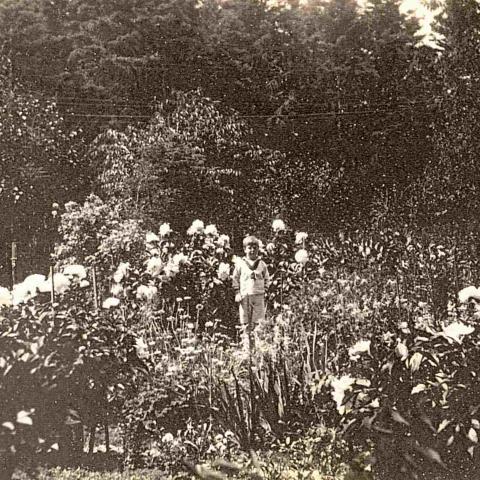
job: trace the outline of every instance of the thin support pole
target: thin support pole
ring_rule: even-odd
[[[11,272],[12,290],[16,282],[16,273],[17,253],[17,244],[16,242],[12,242],[11,247]]]
[[[50,270],[51,288],[51,305],[53,319],[55,316],[55,305],[54,307],[55,301],[55,291],[54,272],[54,265],[50,266]]]
[[[98,310],[98,293],[97,286],[96,269],[94,265],[92,268],[93,285],[94,303],[94,305],[96,310]]]

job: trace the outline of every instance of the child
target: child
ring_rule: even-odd
[[[265,319],[265,291],[268,289],[270,280],[269,273],[266,264],[259,257],[259,240],[254,236],[250,235],[245,238],[243,242],[245,257],[237,261],[234,269],[232,281],[236,295],[234,300],[239,304],[240,320],[241,326],[247,330],[249,343],[251,340],[251,334],[257,325],[259,321]]]

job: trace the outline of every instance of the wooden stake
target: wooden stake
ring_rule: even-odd
[[[94,301],[94,305],[96,310],[98,310],[98,293],[97,288],[96,269],[94,265],[92,268],[92,271],[93,287]]]
[[[52,315],[55,316],[55,309],[54,305],[55,301],[55,292],[54,273],[54,266],[50,266],[51,287],[51,301]]]
[[[16,272],[17,252],[17,246],[16,242],[12,242],[11,247],[11,272],[12,286],[12,290],[16,282]]]

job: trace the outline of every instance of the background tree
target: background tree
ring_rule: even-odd
[[[85,172],[83,160],[85,145],[75,130],[69,132],[64,129],[63,120],[56,111],[55,104],[21,92],[9,69],[10,63],[8,57],[2,57],[2,71],[0,75],[0,199],[2,206],[0,213],[2,256],[0,262],[4,284],[9,275],[10,242],[17,242],[21,260],[19,264],[19,275],[35,266],[45,268],[49,262],[49,253],[53,244],[55,235],[52,213],[54,203],[60,204],[79,195],[89,182]]]
[[[424,167],[432,158],[431,104],[438,92],[438,72],[431,69],[436,55],[431,48],[418,46],[418,22],[399,13],[399,2],[392,0],[374,0],[361,9],[354,0],[311,1],[305,4],[291,1],[274,6],[262,0],[209,0],[199,4],[192,0],[146,1],[116,0],[103,5],[89,1],[8,0],[0,6],[1,39],[11,53],[13,73],[30,89],[57,98],[57,105],[70,128],[81,127],[87,143],[110,128],[134,142],[137,129],[147,132],[157,104],[166,102],[174,91],[192,92],[198,88],[222,110],[233,109],[245,126],[250,144],[285,155],[274,196],[288,198],[288,209],[277,205],[284,218],[300,228],[328,231],[384,223],[393,218],[409,222],[415,214],[416,186],[423,186]],[[206,193],[210,194],[211,177],[198,177],[195,162],[187,162],[181,171],[187,173],[188,183],[173,175],[162,176],[162,198],[181,223],[185,213],[197,211]],[[230,168],[226,153],[202,146],[202,161],[218,168],[213,191],[233,189],[232,177],[218,174],[220,168]],[[193,177],[194,193],[180,201],[167,201],[171,191],[184,191]],[[199,115],[189,114],[182,126],[191,132],[198,128]],[[162,139],[174,134],[162,126]],[[242,189],[240,177],[235,177],[235,189]],[[182,151],[180,157],[195,157],[188,152]],[[108,164],[98,166],[101,171],[110,169]],[[246,154],[245,165],[252,161]]]
[[[434,140],[435,150],[426,170],[422,194],[422,202],[425,206],[425,214],[436,221],[462,223],[466,224],[470,227],[477,222],[475,212],[479,205],[479,194],[480,178],[477,164],[480,151],[478,118],[480,113],[480,15],[477,2],[466,0],[449,0],[444,3],[443,11],[437,18],[435,28],[440,35],[439,46],[443,49],[437,65],[439,82],[439,102],[442,115],[436,119]]]
[[[165,103],[159,105],[156,115],[146,127],[131,127],[124,132],[110,130],[95,140],[94,159],[98,174],[100,192],[109,198],[116,197],[130,204],[131,215],[143,218],[154,225],[161,221],[174,221],[174,228],[181,231],[186,229],[194,218],[200,218],[219,225],[224,230],[235,236],[246,229],[255,229],[262,219],[270,219],[281,207],[282,201],[281,172],[284,167],[282,154],[252,142],[251,133],[247,125],[239,121],[231,111],[222,112],[212,101],[195,92],[188,94],[178,93]]]

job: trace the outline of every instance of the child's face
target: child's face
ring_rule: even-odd
[[[255,260],[258,256],[259,251],[259,247],[257,244],[253,243],[251,244],[247,244],[244,249],[246,255],[248,259],[253,260]]]

